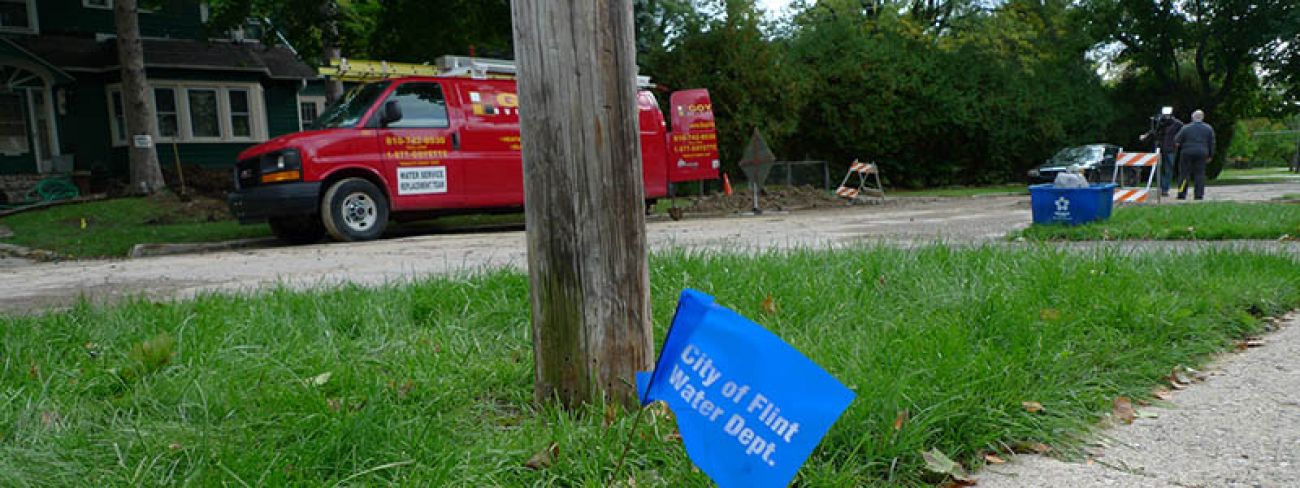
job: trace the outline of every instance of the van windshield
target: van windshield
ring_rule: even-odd
[[[366,84],[355,88],[347,92],[341,99],[331,106],[321,115],[316,124],[316,129],[337,128],[351,128],[357,126],[367,111],[374,103],[379,96],[389,85],[388,81]]]

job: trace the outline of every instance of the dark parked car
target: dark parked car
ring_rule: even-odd
[[[1085,177],[1091,182],[1111,181],[1113,174],[1116,155],[1123,150],[1118,146],[1110,144],[1091,144],[1081,146],[1069,147],[1062,149],[1043,164],[1028,171],[1029,179],[1033,182],[1053,182],[1058,174],[1066,170],[1069,166],[1078,165],[1084,170]]]

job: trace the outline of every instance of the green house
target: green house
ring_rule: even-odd
[[[0,119],[0,175],[45,175],[89,170],[96,179],[121,178],[127,174],[127,135],[122,108],[120,68],[115,41],[113,0],[0,0]],[[317,79],[315,71],[286,47],[260,44],[256,33],[237,31],[212,40],[203,37],[209,12],[207,3],[196,0],[167,0],[155,9],[139,13],[145,63],[158,130],[153,136],[161,164],[168,169],[175,161],[216,168],[232,164],[238,151],[278,135],[297,131],[318,112],[324,97],[299,95],[309,80]]]

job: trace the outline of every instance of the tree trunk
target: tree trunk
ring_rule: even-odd
[[[636,404],[634,372],[649,369],[653,353],[638,117],[632,0],[514,0],[512,13],[521,111],[529,272],[535,361],[535,397],[540,403],[555,398],[570,408],[602,397],[631,406]]]
[[[122,96],[130,165],[131,191],[148,195],[165,188],[153,139],[156,133],[156,120],[148,102],[150,94],[144,64],[144,55],[138,27],[137,0],[117,0],[114,13],[117,33],[117,43],[122,82]]]
[[[323,20],[321,40],[322,44],[322,54],[325,62],[331,65],[337,65],[341,57],[341,51],[338,45],[338,28],[337,24],[338,8],[334,0],[323,0],[320,12]],[[332,104],[343,96],[343,86],[341,81],[330,77],[324,82],[326,104]]]

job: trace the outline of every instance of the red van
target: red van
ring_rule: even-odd
[[[294,243],[315,242],[326,233],[340,241],[358,241],[379,238],[390,219],[415,220],[456,213],[468,213],[521,208],[524,202],[519,127],[519,101],[514,80],[441,77],[396,78],[358,86],[319,117],[316,129],[282,136],[242,151],[235,166],[235,191],[228,196],[231,210],[242,223],[268,221],[276,236]],[[719,164],[712,106],[706,89],[678,91],[670,95],[672,129],[670,133],[652,92],[640,91],[638,98],[645,197],[648,202],[667,195],[670,183],[718,178]]]

